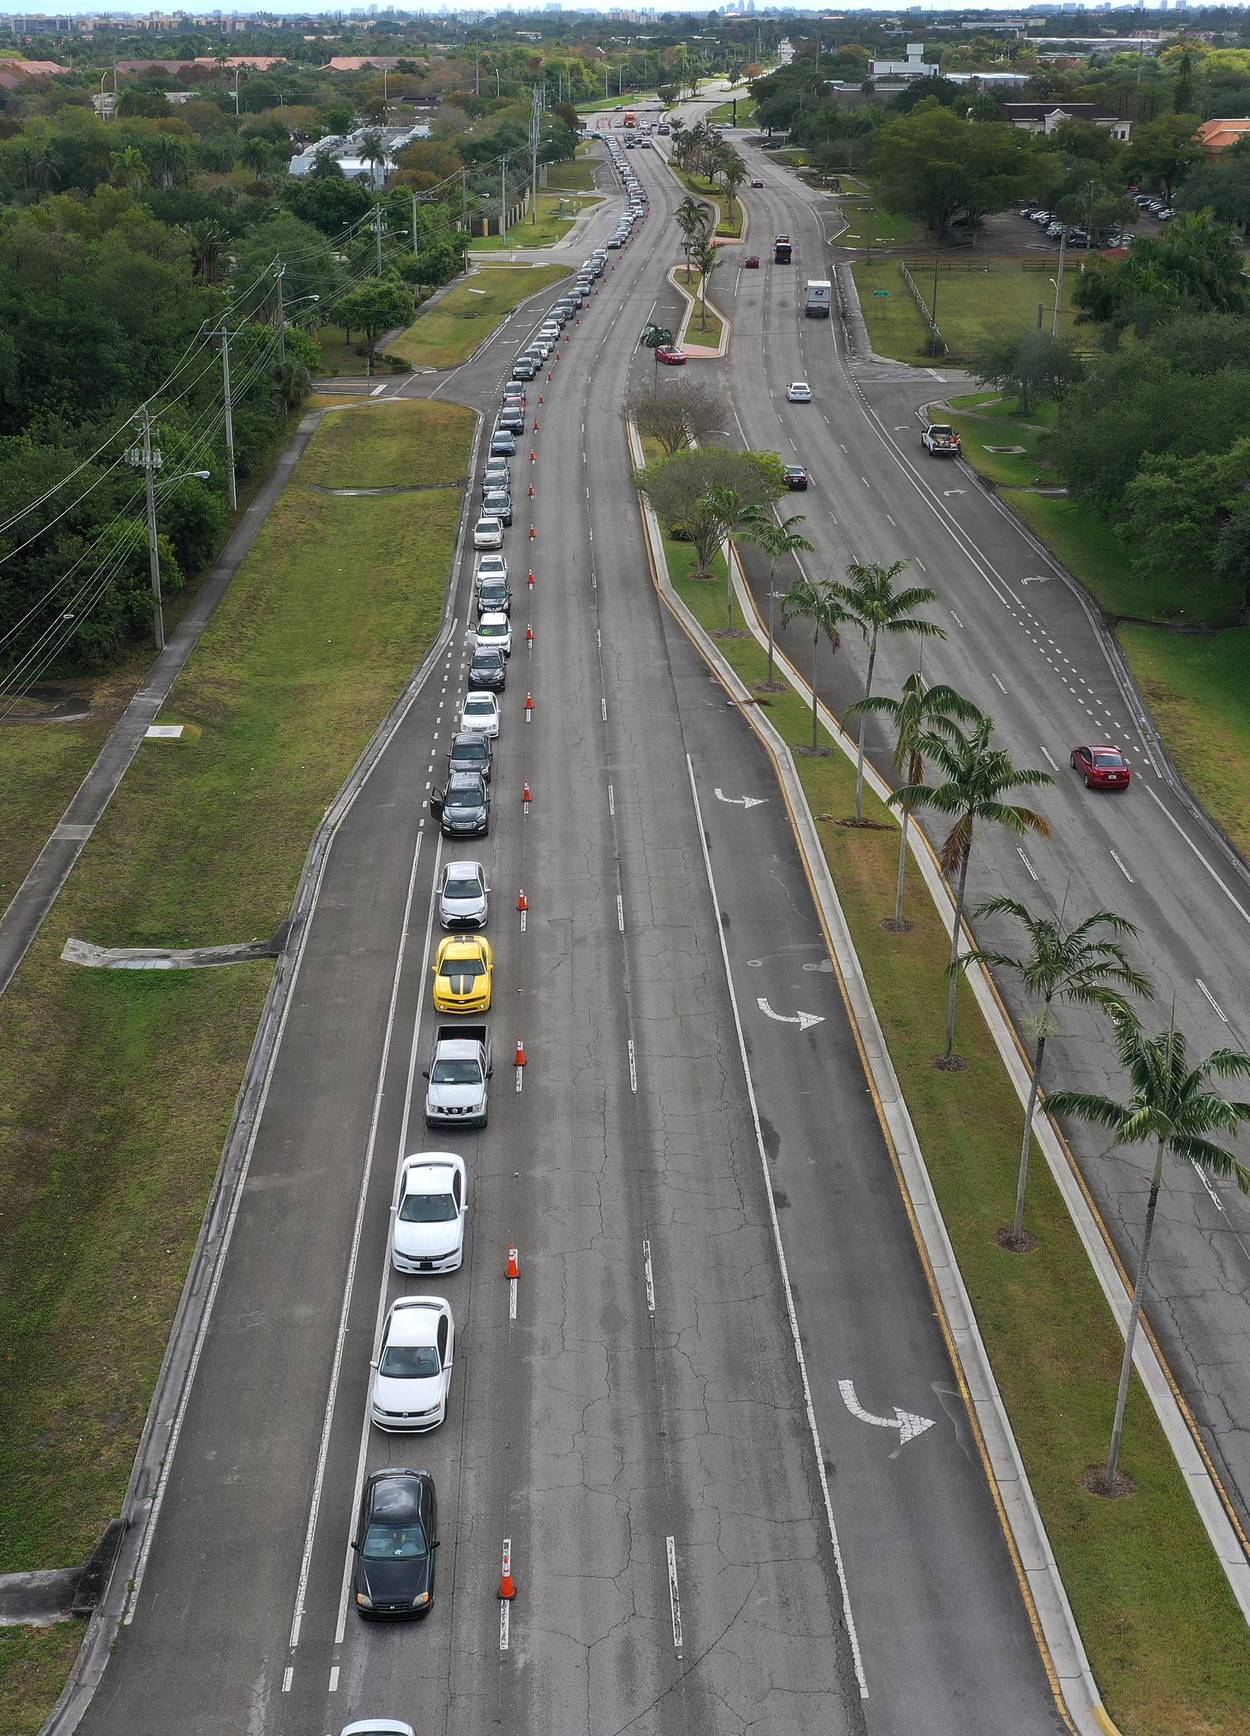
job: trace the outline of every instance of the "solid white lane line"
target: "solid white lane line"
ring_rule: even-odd
[[[637,1090],[637,1071],[635,1045],[634,1041],[631,1037],[628,1041],[628,1055],[631,1091],[636,1094]]]
[[[1021,860],[1025,868],[1035,883],[1038,882],[1038,876],[1031,863],[1027,855],[1022,847],[1017,846],[1017,853]]]
[[[1220,1019],[1227,1024],[1228,1018],[1204,982],[1201,978],[1195,978],[1197,985]]]
[[[1006,694],[1008,690],[996,672],[991,671],[991,677],[1002,693]]]
[[[1114,849],[1110,849],[1110,853],[1117,866],[1127,881],[1131,884],[1135,884],[1134,878],[1125,865],[1118,853]]]
[[[648,1312],[653,1317],[655,1313],[655,1293],[650,1239],[644,1239],[643,1243],[644,1263],[644,1279]]]
[[[688,774],[712,908],[716,924],[761,1167],[766,1201],[797,1365],[799,1370],[817,1477],[821,1488],[857,1682],[862,1700],[869,1695],[827,1477],[822,1446],[773,1191],[769,1165],[740,1014],[739,1004],[720,913],[721,908],[710,858],[706,831],[691,758],[687,753]]]
[[[667,1566],[673,1638],[675,1651],[680,1658],[683,1650],[683,1636],[675,1542],[674,1536],[667,1536],[666,1541]]]
[[[311,1502],[297,1585],[289,1645],[294,1650],[299,1641],[325,1473],[361,1237],[401,981],[406,959],[406,942],[424,836],[419,833],[412,859],[380,1062],[343,1293],[314,1478]]]
[[[1250,924],[1250,914],[1237,899],[1229,887],[1211,865],[1201,851],[1170,812],[1159,796],[1147,785],[1142,785],[1148,795],[1156,804],[1231,903],[1243,920]]]

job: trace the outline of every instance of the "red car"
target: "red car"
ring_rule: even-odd
[[[744,268],[751,269],[758,269],[760,264],[759,256],[753,254],[746,257],[743,262]]]
[[[687,358],[685,353],[681,348],[673,346],[662,346],[656,349],[655,354],[658,361],[667,365],[674,366],[685,365]]]
[[[1070,765],[1082,775],[1086,788],[1127,789],[1131,780],[1131,771],[1121,750],[1113,746],[1077,746],[1070,753]]]

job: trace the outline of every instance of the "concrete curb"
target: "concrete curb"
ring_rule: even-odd
[[[439,629],[421,662],[359,756],[314,833],[292,905],[288,945],[279,958],[260,1019],[204,1219],[186,1279],[123,1502],[124,1531],[113,1569],[90,1621],[74,1667],[39,1736],[70,1736],[84,1715],[101,1680],[122,1624],[131,1619],[182,1421],[230,1241],[268,1089],[271,1071],[302,960],[309,927],[335,836],[448,644],[453,632],[453,587],[449,582]],[[471,495],[466,491],[449,574],[458,571],[469,518]],[[479,413],[469,466],[472,475],[484,425]]]
[[[823,851],[807,799],[787,745],[671,585],[657,523],[645,500],[641,507],[661,596],[739,707],[774,762],[800,848],[817,894],[850,1012],[897,1160],[913,1226],[943,1320],[944,1334],[980,1434],[1001,1519],[1028,1601],[1051,1684],[1082,1736],[1104,1736],[1115,1729],[1105,1713],[954,1254]],[[755,638],[761,638],[753,606],[735,561],[734,586]],[[783,653],[775,651],[777,670],[799,692],[802,681]],[[835,723],[833,737],[854,760],[855,751]],[[636,462],[641,462],[641,446],[631,424],[628,437]]]
[[[834,268],[842,305],[843,327],[847,337],[848,348],[855,357],[892,366],[907,365],[879,354],[872,348],[851,264],[837,261]]]
[[[675,339],[676,347],[682,347],[686,344],[689,325],[698,304],[688,289],[677,281],[676,273],[684,267],[680,265],[673,265],[665,280],[686,300],[686,310]],[[723,358],[726,353],[732,329],[731,321],[709,300],[707,304],[721,322],[722,328],[719,346],[714,350],[706,345],[699,346],[705,353],[689,358],[695,361]]]

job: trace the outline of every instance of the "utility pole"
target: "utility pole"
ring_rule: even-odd
[[[237,511],[237,490],[235,470],[232,393],[230,370],[229,344],[231,337],[240,334],[232,331],[223,323],[221,328],[208,331],[205,335],[211,338],[220,338],[222,345],[224,415],[224,425],[227,459],[227,478],[229,503],[232,511]]]
[[[284,302],[283,297],[283,281],[285,270],[284,263],[279,256],[275,261],[276,270],[275,281],[276,309],[276,321],[278,332],[279,354],[280,365],[284,367],[286,362]]]
[[[480,47],[475,44],[475,96],[480,97]]]
[[[382,221],[383,213],[381,205],[374,205],[374,222],[376,257],[376,274],[380,279],[383,270],[382,257]]]
[[[507,231],[507,171],[508,157],[506,153],[501,159],[501,182],[499,232],[501,240],[506,239]]]
[[[415,258],[418,252],[417,194],[414,189],[411,200],[412,206],[411,225],[412,251]]]
[[[150,411],[145,403],[139,414],[143,445],[127,453],[128,460],[143,467],[145,480],[146,511],[151,590],[153,601],[153,626],[155,646],[158,652],[163,651],[165,647],[154,486],[154,474],[163,461],[161,451],[152,447]]]
[[[538,216],[538,155],[542,108],[542,88],[537,82],[532,89],[530,123],[531,177],[532,222],[536,223]]]
[[[1052,338],[1058,338],[1059,334],[1066,242],[1066,224],[1061,233],[1059,259],[1056,287],[1055,303],[1052,327]]]

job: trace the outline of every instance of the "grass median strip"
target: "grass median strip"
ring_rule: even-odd
[[[824,758],[795,753],[797,765],[1025,1464],[1105,1703],[1125,1736],[1241,1736],[1250,1731],[1250,1638],[1143,1388],[1134,1382],[1126,1437],[1137,1494],[1122,1502],[1102,1502],[1084,1490],[1084,1471],[1104,1461],[1122,1343],[1045,1162],[1035,1151],[1028,1220],[1041,1245],[1027,1257],[1007,1254],[993,1234],[1010,1215],[1022,1113],[966,984],[960,988],[959,1047],[969,1066],[962,1075],[938,1071],[929,1063],[941,1046],[948,936],[913,872],[908,913],[915,927],[906,936],[886,932],[879,924],[891,911],[898,836],[891,815],[869,794],[864,812],[884,830],[849,829],[838,822],[854,808],[854,765],[836,748]],[[717,633],[726,625],[724,571],[712,582],[693,579],[691,545],[665,541],[673,587],[707,631]],[[768,716],[793,750],[811,743],[811,707],[790,691],[767,699]],[[749,687],[764,680],[766,656],[752,637],[719,639],[721,653]]]
[[[670,163],[669,167],[683,185],[696,196],[714,204],[717,212],[716,238],[739,239],[742,233],[742,206],[740,198],[735,198],[730,209],[727,193],[718,183],[704,176],[683,170]]]
[[[1049,331],[1055,296],[1045,271],[1025,271],[1019,258],[942,260],[936,257],[909,266],[927,308],[933,308],[936,269],[936,318],[952,359],[968,357],[982,340],[1005,330],[1036,329],[1039,305]],[[873,349],[878,353],[915,364],[932,364],[928,328],[911,296],[896,257],[885,261],[857,261],[852,268]],[[1074,315],[1071,297],[1078,273],[1070,271],[1065,275],[1061,305],[1061,333],[1072,336]]]
[[[433,305],[418,314],[413,324],[389,346],[389,352],[417,367],[452,368],[465,360],[525,298],[568,276],[570,268],[552,265],[532,267],[496,267],[474,272]],[[518,237],[515,245],[525,245]]]
[[[164,712],[189,727],[182,741],[145,743],[0,1007],[0,1572],[81,1562],[119,1505],[272,969],[268,962],[199,972],[115,972],[72,969],[58,959],[67,934],[117,946],[210,944],[270,934],[287,914],[308,844],[329,800],[437,631],[452,557],[474,425],[472,412],[449,404],[406,400],[335,412],[325,420],[207,628]],[[37,1729],[49,1705],[30,1687],[65,1641],[55,1629],[45,1648],[0,1642],[0,1731],[15,1736]],[[353,498],[318,493],[307,477],[365,486],[391,468],[428,487],[395,495]]]

